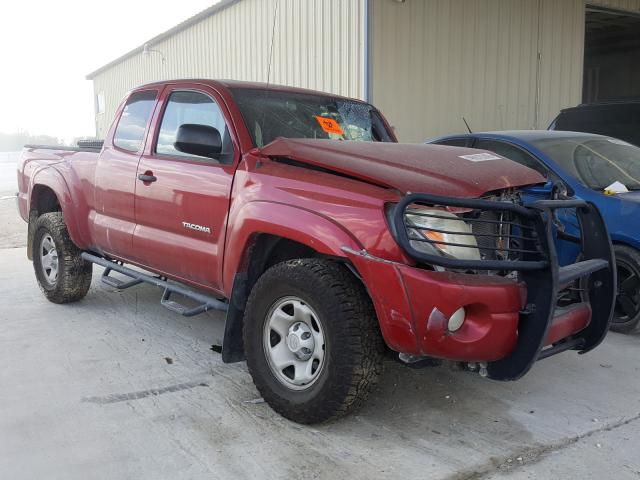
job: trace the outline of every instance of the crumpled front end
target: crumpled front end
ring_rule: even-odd
[[[594,205],[578,200],[543,200],[524,206],[512,199],[500,198],[471,200],[422,194],[409,194],[390,210],[389,220],[394,237],[405,253],[418,263],[414,267],[373,257],[362,251],[346,252],[371,290],[385,340],[393,350],[415,356],[427,356],[460,361],[486,363],[489,377],[500,380],[514,380],[525,374],[537,360],[570,349],[586,352],[599,344],[606,334],[612,315],[615,291],[615,269],[610,241],[600,213]],[[575,242],[581,249],[580,262],[559,267],[554,244],[559,240]],[[555,216],[558,209],[572,209],[580,226],[580,237],[570,237],[559,230]]]

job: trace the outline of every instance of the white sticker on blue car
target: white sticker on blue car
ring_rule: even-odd
[[[460,158],[474,162],[479,162],[493,160],[499,160],[503,158],[489,153],[476,153],[478,154],[473,154],[458,156]]]

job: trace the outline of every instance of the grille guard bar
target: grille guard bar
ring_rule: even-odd
[[[537,360],[571,349],[583,354],[599,345],[606,335],[613,315],[616,287],[616,273],[611,241],[601,214],[592,203],[577,199],[561,200],[539,200],[523,206],[509,202],[478,199],[464,199],[418,193],[406,195],[397,205],[392,214],[392,234],[399,245],[410,257],[419,262],[448,268],[484,270],[516,270],[521,272],[521,278],[527,286],[527,297],[525,307],[520,314],[516,347],[507,357],[488,364],[488,377],[497,380],[515,380],[526,374]],[[542,249],[543,260],[463,260],[428,254],[417,250],[411,245],[404,216],[409,206],[415,204],[430,206],[444,206],[514,213],[536,233],[532,236]],[[578,279],[584,283],[586,292],[585,302],[589,304],[592,312],[591,320],[586,328],[549,346],[544,347],[548,331],[553,322],[560,291],[570,282]],[[580,243],[582,250],[579,262],[563,267],[559,267],[554,239],[563,237],[550,220],[557,209],[575,209],[581,232],[580,238],[572,240]]]

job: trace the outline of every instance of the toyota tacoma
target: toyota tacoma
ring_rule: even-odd
[[[571,349],[583,354],[597,346],[606,334],[611,319],[615,287],[611,243],[599,211],[591,203],[555,195],[527,204],[520,197],[521,189],[546,181],[539,173],[493,153],[455,147],[399,143],[381,112],[365,102],[307,90],[233,81],[181,80],[155,83],[134,89],[125,98],[103,143],[86,143],[74,148],[25,146],[18,169],[18,207],[28,226],[28,251],[40,289],[50,301],[61,304],[81,300],[90,288],[93,264],[103,266],[102,281],[120,290],[145,282],[162,288],[162,305],[187,317],[213,309],[227,312],[221,358],[227,363],[245,360],[258,391],[274,410],[302,424],[325,421],[347,413],[362,403],[380,373],[384,352],[396,352],[401,361],[410,364],[433,358],[465,363],[484,376],[497,380],[517,380],[538,360]],[[577,264],[558,265],[555,246],[558,241],[574,242],[582,250]],[[555,213],[569,208],[580,222],[580,236],[564,233]]]

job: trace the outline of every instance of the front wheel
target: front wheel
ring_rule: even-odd
[[[301,423],[314,423],[326,421],[346,414],[362,404],[380,372],[384,347],[372,304],[363,286],[344,266],[332,261],[316,259],[301,259],[284,262],[271,268],[261,276],[252,290],[245,313],[243,335],[248,367],[257,388],[267,403],[278,413],[291,420]]]
[[[615,308],[611,328],[613,330],[622,333],[629,333],[635,331],[640,321],[640,252],[630,247],[620,245],[616,245],[614,248],[617,272],[617,282],[618,288]]]
[[[89,289],[92,277],[92,264],[83,260],[81,256],[81,252],[70,239],[61,211],[44,214],[37,218],[34,228],[34,236],[32,244],[33,265],[39,286],[47,299],[54,303],[68,303],[77,301],[84,297]]]

